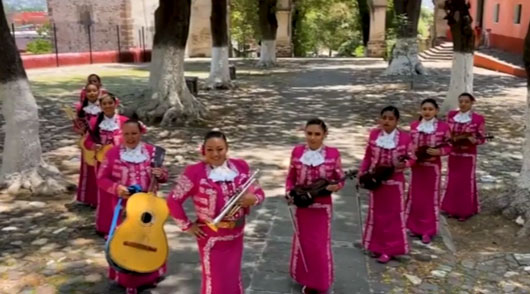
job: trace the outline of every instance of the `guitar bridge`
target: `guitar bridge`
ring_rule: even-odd
[[[157,249],[153,247],[146,245],[134,242],[125,241],[124,240],[123,245],[131,247],[142,250],[154,252],[157,252]]]

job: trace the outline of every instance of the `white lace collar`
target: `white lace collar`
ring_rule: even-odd
[[[392,149],[396,148],[397,144],[396,140],[397,128],[396,128],[389,134],[388,134],[383,130],[382,129],[378,137],[375,142],[377,146],[386,149]]]
[[[436,118],[431,118],[433,119],[426,121],[428,120],[422,119],[421,121],[417,128],[418,131],[427,134],[431,134],[435,132],[436,130]]]
[[[228,167],[228,160],[227,160],[221,165],[213,168],[209,171],[208,176],[209,179],[215,182],[226,181],[230,182],[233,181],[238,174],[239,173],[233,170]]]
[[[117,123],[118,117],[116,114],[113,117],[109,118],[105,116],[104,117],[103,121],[99,124],[100,129],[107,131],[114,131],[120,128],[118,122]]]
[[[97,103],[98,102],[94,103],[88,102],[88,105],[83,108],[83,110],[84,112],[92,115],[96,115],[100,113],[101,111],[101,109]]]
[[[460,123],[469,123],[472,119],[472,113],[470,109],[469,111],[465,112],[464,113],[460,111],[455,115],[453,119],[457,122]]]
[[[142,143],[139,143],[136,147],[131,149],[131,148],[124,146],[124,148],[121,148],[120,153],[120,159],[123,161],[133,163],[140,163],[145,161],[149,159],[147,152]]]
[[[323,146],[320,147],[320,148],[316,150],[312,150],[308,147],[307,146],[300,160],[304,165],[311,166],[318,166],[324,163],[325,161],[324,155],[322,154]]]

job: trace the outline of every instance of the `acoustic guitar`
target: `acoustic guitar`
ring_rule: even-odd
[[[117,219],[120,213],[121,203],[121,198],[115,210],[114,216],[106,247],[106,258],[110,265],[118,271],[133,274],[149,274],[159,269],[166,262],[168,255],[168,241],[163,227],[165,222],[169,215],[169,210],[165,200],[156,196],[155,192],[157,183],[156,179],[153,175],[151,179],[151,184],[147,192],[139,192],[134,194],[128,199],[125,211],[125,216],[123,222],[116,228]],[[155,156],[151,167],[161,167],[165,153],[164,149],[157,146],[155,150]]]
[[[94,142],[101,142],[96,137],[90,127],[88,121],[84,118],[78,118],[74,111],[67,105],[63,110],[76,127],[86,130],[86,135],[82,136],[79,142],[79,146],[83,151],[83,158],[87,165],[91,166],[95,166],[96,162],[103,162],[107,152],[114,146],[110,144],[103,145],[101,149],[97,151],[95,150],[87,149],[84,143],[89,135]]]

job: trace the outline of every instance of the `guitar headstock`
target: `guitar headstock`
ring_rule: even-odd
[[[357,177],[358,171],[357,169],[350,169],[346,171],[344,176],[347,178],[351,179],[355,179]]]

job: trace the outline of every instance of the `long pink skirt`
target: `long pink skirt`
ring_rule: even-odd
[[[111,280],[113,280],[123,287],[128,288],[138,288],[144,286],[156,286],[158,279],[166,273],[167,269],[165,264],[157,271],[149,274],[143,275],[137,275],[131,274],[121,273],[109,266],[108,277]]]
[[[295,236],[293,236],[290,264],[290,275],[297,283],[322,292],[328,291],[332,284],[334,279],[333,258],[331,247],[331,230],[332,210],[331,197],[316,199],[319,201],[306,208],[296,208],[295,218],[297,223],[299,234],[300,244]],[[307,272],[304,266],[303,260],[300,253],[302,250],[307,266]]]
[[[244,294],[241,274],[241,267],[243,251],[243,244],[244,226],[232,229],[218,229],[218,232],[214,232],[206,226],[201,226],[201,229],[207,234],[207,238],[197,240],[202,269],[202,273],[201,294]]]
[[[409,250],[408,242],[406,236],[404,213],[404,197],[405,181],[403,173],[395,174],[391,179],[385,182],[378,188],[370,193],[370,200],[368,213],[363,234],[363,245],[365,249],[377,254],[385,254],[392,256],[407,254]]]
[[[413,234],[435,236],[437,232],[439,217],[440,184],[441,180],[441,164],[439,160],[438,162],[430,162],[418,163],[412,167],[412,172],[409,189],[409,196],[407,200],[406,224],[408,228]]]
[[[99,189],[98,205],[96,211],[96,231],[104,235],[108,235],[110,228],[115,207],[118,201],[118,197],[114,195],[104,191],[103,189]]]
[[[451,153],[448,160],[448,173],[447,186],[444,197],[443,197],[441,209],[449,215],[461,218],[467,218],[476,214],[480,211],[475,171],[476,169],[476,154],[458,153]]]
[[[96,207],[98,203],[98,191],[97,182],[96,167],[87,165],[83,158],[83,154],[81,154],[80,170],[76,200],[77,201],[91,206]]]

